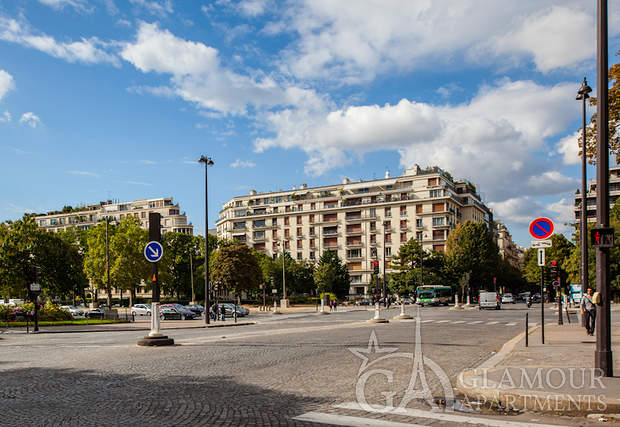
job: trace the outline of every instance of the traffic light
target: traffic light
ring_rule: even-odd
[[[373,270],[374,274],[379,274],[379,262],[380,261],[376,260],[372,262],[373,266]]]
[[[31,283],[40,283],[41,279],[41,268],[38,266],[33,266],[31,273]]]
[[[558,264],[556,260],[552,260],[551,263],[550,269],[551,279],[554,280],[559,280],[559,268]]]

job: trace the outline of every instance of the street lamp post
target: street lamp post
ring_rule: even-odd
[[[609,228],[609,180],[608,89],[608,23],[607,0],[598,0],[597,15],[597,131],[597,228]],[[609,248],[597,246],[596,251],[596,290],[600,293],[601,301],[597,306],[596,342],[595,357],[595,368],[599,369],[603,376],[613,377],[613,362],[611,342],[610,305],[610,283]]]
[[[205,164],[205,285],[204,283],[205,300],[205,321],[206,325],[210,323],[209,312],[209,261],[208,222],[208,167],[214,164],[213,160],[209,157],[202,155],[197,162]]]
[[[283,284],[283,298],[281,302],[281,308],[287,308],[288,304],[287,303],[286,282],[285,271],[285,253],[286,253],[284,245],[284,241],[283,241],[281,247],[282,245],[282,254]]]
[[[586,152],[587,148],[586,129],[586,101],[589,97],[589,93],[593,90],[588,86],[585,76],[581,87],[578,91],[577,100],[582,100],[582,172],[581,195],[580,229],[581,251],[581,281],[582,291],[586,293],[588,286],[588,258],[587,235],[587,197]]]

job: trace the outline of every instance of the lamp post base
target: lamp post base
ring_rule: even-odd
[[[602,350],[604,351],[595,351],[595,368],[599,370],[600,375],[604,377],[613,377],[613,362],[612,351]]]
[[[138,340],[137,343],[140,346],[167,346],[174,345],[174,339],[166,336],[161,335],[156,337],[146,336],[143,338]]]
[[[375,309],[375,313],[374,317],[366,321],[369,323],[389,323],[389,320],[380,317],[380,304],[376,302]]]

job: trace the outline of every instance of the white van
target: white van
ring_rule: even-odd
[[[494,309],[498,310],[501,309],[501,300],[496,292],[490,291],[480,291],[479,302],[479,308],[480,310],[484,308]]]

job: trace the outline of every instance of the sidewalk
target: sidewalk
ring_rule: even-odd
[[[620,325],[612,324],[612,350],[614,358],[614,378],[598,377],[594,364],[595,337],[587,336],[585,330],[575,316],[571,316],[572,324],[557,325],[545,324],[545,344],[541,344],[541,327],[530,328],[529,347],[525,347],[524,332],[507,343],[499,352],[474,370],[462,372],[457,379],[457,388],[466,396],[468,401],[476,401],[501,407],[510,410],[528,410],[561,414],[620,413]]]

